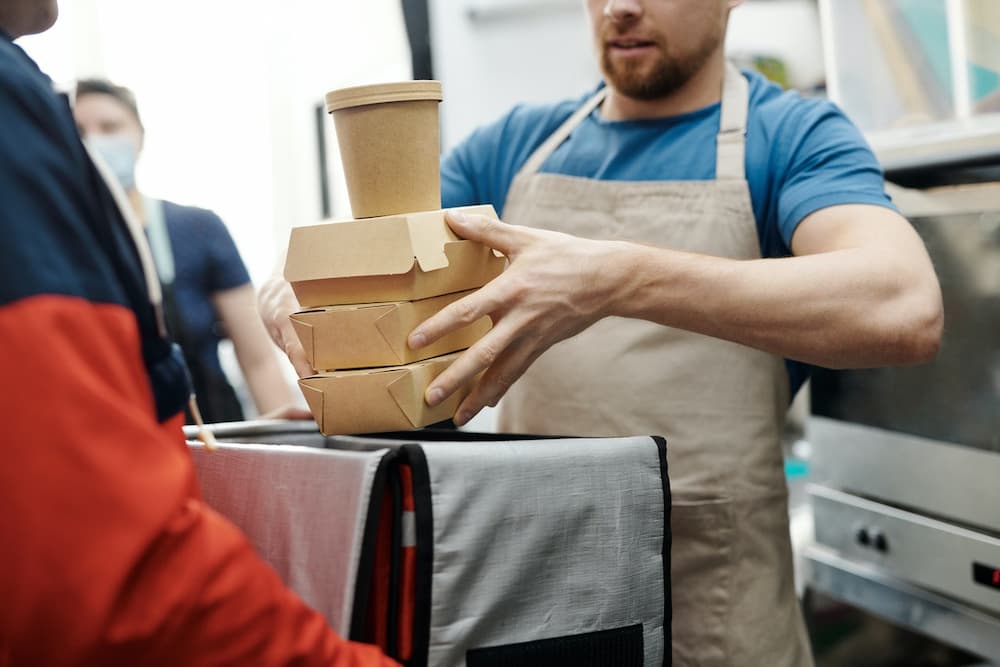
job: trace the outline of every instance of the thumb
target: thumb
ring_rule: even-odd
[[[459,211],[447,211],[446,220],[453,232],[460,238],[479,242],[510,257],[516,249],[519,230],[516,226],[506,224],[495,218],[479,214],[468,213]]]
[[[266,420],[270,419],[289,420],[306,420],[314,418],[310,411],[294,405],[286,405],[260,415],[260,419]]]
[[[305,350],[294,334],[290,335],[286,331],[283,340],[282,349],[295,369],[297,375],[301,378],[310,376],[315,373],[308,360]]]

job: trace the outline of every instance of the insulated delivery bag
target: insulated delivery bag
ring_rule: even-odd
[[[324,437],[279,424],[277,429],[220,426],[216,434],[224,442],[213,452],[194,442],[191,446],[205,501],[240,527],[261,555],[306,602],[325,615],[334,629],[351,639],[376,644],[407,667],[657,667],[670,664],[670,496],[664,440],[654,437],[606,438],[537,438],[430,430],[371,436]]]

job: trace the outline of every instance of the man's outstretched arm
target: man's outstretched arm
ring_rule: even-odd
[[[511,262],[507,271],[475,293],[453,303],[418,327],[410,336],[410,347],[419,348],[486,314],[494,319],[494,327],[429,386],[426,399],[433,406],[483,371],[484,375],[457,411],[456,422],[462,424],[487,405],[495,405],[508,388],[547,349],[607,316],[639,318],[748,345],[781,356],[831,368],[922,363],[935,357],[942,333],[943,313],[940,290],[934,270],[922,242],[905,219],[889,208],[867,205],[845,205],[818,210],[801,222],[791,241],[795,257],[746,261],[728,259],[616,241],[593,241],[547,231],[516,227],[475,215],[449,215],[449,224],[460,237],[476,240],[504,252]]]

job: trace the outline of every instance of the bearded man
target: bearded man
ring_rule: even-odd
[[[495,327],[433,382],[425,397],[434,406],[465,383],[477,383],[454,417],[459,425],[501,398],[499,423],[501,431],[584,436],[666,435],[672,492],[672,650],[674,666],[807,666],[813,663],[794,589],[780,434],[787,406],[813,366],[850,367],[918,363],[935,357],[944,321],[938,282],[922,242],[886,196],[880,167],[857,128],[831,103],[784,92],[757,74],[739,71],[725,61],[723,46],[728,18],[740,0],[586,0],[603,83],[578,99],[548,106],[520,106],[469,136],[442,164],[442,193],[445,207],[493,203],[505,223],[474,216],[449,216],[454,232],[505,252],[511,264],[502,276],[435,315],[410,334],[410,347],[420,347],[486,314]],[[287,286],[275,280],[264,295],[261,308],[273,335],[300,367],[303,358],[285,317],[296,305]]]

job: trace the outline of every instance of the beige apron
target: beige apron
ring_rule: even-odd
[[[640,320],[605,318],[575,337],[560,343],[541,356],[500,402],[499,424],[502,431],[585,436],[664,435],[668,442],[669,471],[673,495],[672,526],[673,663],[675,667],[698,666],[778,667],[812,665],[808,641],[795,595],[780,433],[788,401],[788,381],[783,359],[748,347]],[[504,221],[596,239],[617,239],[737,259],[759,259],[760,249],[744,168],[744,142],[748,104],[748,83],[736,69],[729,65],[724,83],[715,181],[643,182],[602,181],[537,172],[545,160],[603,100],[604,89],[593,97],[531,156],[513,182],[504,210]]]

